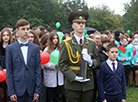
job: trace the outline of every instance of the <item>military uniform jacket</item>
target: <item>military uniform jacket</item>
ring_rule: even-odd
[[[97,55],[96,45],[94,41],[92,39],[84,37],[84,41],[83,48],[87,48],[88,52],[88,53],[91,57],[91,58],[93,61],[93,65],[90,69],[88,65],[87,74],[87,76],[86,77],[90,79],[90,81],[82,83],[78,82],[77,82],[74,80],[76,76],[79,76],[80,71],[81,59],[80,61],[81,57],[81,49],[80,45],[77,44],[77,41],[73,35],[73,37],[64,41],[61,46],[59,60],[59,67],[62,73],[64,74],[65,78],[65,89],[72,90],[81,91],[85,91],[90,90],[94,88],[94,83],[93,74],[91,69],[94,68],[96,68],[99,64],[98,53]]]

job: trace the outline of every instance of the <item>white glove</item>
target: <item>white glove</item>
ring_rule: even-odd
[[[80,77],[76,76],[75,79],[75,81],[80,82],[86,82],[91,80],[89,79],[83,79],[83,77]]]
[[[91,56],[86,53],[83,53],[83,56],[82,56],[84,60],[88,62],[89,66],[92,66],[93,62],[91,58]]]

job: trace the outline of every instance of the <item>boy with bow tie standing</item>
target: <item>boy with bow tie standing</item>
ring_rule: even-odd
[[[41,68],[40,51],[39,46],[28,41],[28,36],[30,28],[30,24],[27,20],[23,19],[19,19],[21,20],[18,20],[16,25],[17,29],[17,34],[19,37],[19,39],[13,43],[9,45],[6,49],[6,58],[7,74],[6,72],[7,78],[8,90],[8,94],[10,97],[11,101],[16,102],[31,102],[37,100],[40,94],[41,90]]]

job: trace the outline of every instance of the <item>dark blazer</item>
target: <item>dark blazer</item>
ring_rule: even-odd
[[[9,45],[8,46],[6,49],[6,65],[7,69],[6,76],[7,74],[8,91],[8,95],[10,96],[14,94],[18,95],[16,96],[21,96],[25,93],[26,89],[30,97],[34,95],[34,93],[40,94],[41,90],[41,68],[40,51],[39,46],[30,42],[29,41],[28,49],[27,62],[27,66],[24,61],[24,60],[19,43],[20,42],[16,41],[15,42]]]
[[[99,96],[102,101],[104,100],[106,95],[109,96],[118,96],[122,98],[120,99],[126,99],[126,83],[125,78],[124,67],[122,63],[118,62],[118,64],[116,72],[113,72],[109,66],[106,62],[103,62],[100,67],[99,72],[98,84]]]
[[[78,45],[77,41],[74,36],[72,38],[65,40],[62,44],[60,51],[59,64],[59,68],[64,75],[65,77],[65,88],[69,90],[84,91],[86,91],[90,90],[94,88],[94,83],[93,74],[91,70],[89,70],[93,68],[88,68],[87,71],[87,76],[85,76],[91,80],[89,81],[84,83],[80,83],[75,81],[74,80],[76,76],[79,76],[80,70],[81,69],[76,70],[72,69],[71,66],[76,67],[80,67],[81,65],[81,60],[79,59],[78,63],[77,61],[78,59],[72,56],[76,56],[77,54],[76,52],[78,51],[79,54],[81,54],[81,49],[80,45]],[[92,39],[88,38],[85,37],[84,40],[83,48],[87,48],[88,49],[88,53],[91,57],[91,58],[93,61],[93,67],[95,67],[95,68],[99,65],[99,61],[98,54],[96,49],[96,45],[94,41]],[[68,52],[66,44],[65,43],[67,42],[71,48],[69,51],[70,51],[70,53]],[[72,59],[73,61],[70,60]],[[72,62],[77,62],[75,63]]]

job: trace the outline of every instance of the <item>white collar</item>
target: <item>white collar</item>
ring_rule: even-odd
[[[80,44],[80,39],[82,39],[82,43],[84,43],[84,36],[80,37],[74,34],[74,36],[76,39],[78,44]]]
[[[111,63],[115,63],[116,66],[117,64],[117,60],[113,61],[115,62],[111,61],[108,57],[107,62],[108,63],[111,65],[113,64]]]

